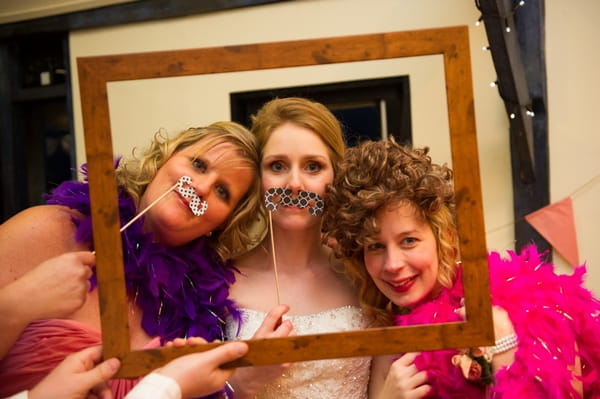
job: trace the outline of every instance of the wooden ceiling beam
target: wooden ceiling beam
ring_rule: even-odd
[[[484,23],[495,68],[497,72],[497,81],[499,93],[504,101],[510,124],[510,142],[511,156],[515,242],[515,249],[519,250],[523,246],[534,242],[542,252],[552,247],[523,217],[549,204],[549,176],[548,121],[546,109],[546,82],[544,26],[544,0],[476,0],[476,4],[481,12],[481,19]],[[551,251],[546,260],[551,261]],[[534,117],[529,112],[536,112]]]
[[[507,114],[509,119],[511,139],[516,145],[516,152],[512,155],[517,157],[518,175],[523,184],[535,181],[533,127],[532,118],[528,113],[532,111],[531,99],[529,93],[525,69],[522,61],[517,29],[514,18],[515,12],[519,6],[513,6],[511,0],[478,0],[478,7],[482,14],[482,19],[484,23],[494,64],[497,74],[497,85],[500,95],[504,101]]]

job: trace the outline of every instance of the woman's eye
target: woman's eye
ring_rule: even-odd
[[[283,170],[284,168],[283,164],[281,162],[277,161],[273,162],[272,162],[270,166],[270,169],[275,172],[279,172]]]
[[[321,164],[320,164],[316,162],[310,162],[307,166],[306,168],[308,171],[313,173],[316,172],[320,171],[322,168]]]
[[[402,240],[402,244],[406,246],[413,246],[418,242],[417,238],[413,237],[407,237]]]
[[[223,199],[227,202],[228,202],[230,198],[230,194],[228,189],[224,186],[221,185],[216,187],[216,191],[219,197]]]
[[[205,172],[207,170],[207,166],[206,162],[201,159],[194,159],[192,162],[194,168],[195,168],[201,171],[201,172]]]
[[[380,249],[384,247],[383,246],[381,243],[371,243],[366,246],[367,251],[375,251]]]

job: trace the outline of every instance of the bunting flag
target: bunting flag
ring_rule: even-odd
[[[571,197],[568,197],[531,213],[525,216],[525,220],[536,229],[536,231],[546,239],[558,253],[568,261],[573,266],[579,266],[579,259],[577,241],[574,219],[573,209]]]

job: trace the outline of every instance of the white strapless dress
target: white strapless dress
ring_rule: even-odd
[[[255,398],[265,399],[366,399],[368,395],[368,387],[371,357],[360,357],[357,358],[329,359],[294,363],[283,375],[264,387]],[[284,320],[291,320],[297,335],[303,335],[347,331],[367,328],[367,318],[359,307],[351,306],[340,307],[315,314],[295,316],[284,316]],[[241,309],[241,327],[233,320],[228,320],[226,333],[228,339],[250,339],[263,321],[267,313],[246,309]]]

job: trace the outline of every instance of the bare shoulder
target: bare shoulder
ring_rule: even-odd
[[[514,328],[508,313],[502,308],[498,306],[493,306],[492,311],[494,328],[495,332],[496,339],[502,338],[515,333]]]
[[[330,279],[324,279],[332,288],[334,291],[338,292],[341,296],[347,298],[344,300],[353,305],[358,305],[358,294],[349,276],[346,272],[343,264],[341,260],[336,258],[330,253],[329,260],[329,268],[326,269]]]
[[[66,207],[54,205],[42,205],[29,208],[15,215],[0,225],[0,256],[3,260],[0,264],[0,287],[19,277],[43,261],[47,259],[65,252],[87,249],[86,245],[74,241],[75,227],[71,219],[80,216],[77,212]]]
[[[231,299],[235,300],[239,307],[268,312],[276,302],[276,287],[274,283],[274,272],[270,260],[269,255],[262,246],[258,246],[251,251],[235,261],[235,266],[239,272],[235,276],[236,280],[230,287],[229,294]]]
[[[73,218],[82,216],[75,211],[67,207],[56,205],[41,205],[28,208],[13,216],[0,226],[0,233],[1,241],[10,241],[23,238],[35,238],[40,235],[46,239],[50,238],[49,235],[56,235],[65,231],[74,232],[74,226],[72,222]]]
[[[258,246],[239,258],[235,260],[235,266],[239,273],[237,278],[236,276],[236,284],[243,285],[249,283],[256,283],[256,280],[262,280],[265,274],[272,275],[273,271],[271,262],[270,253],[265,250],[263,246]]]

